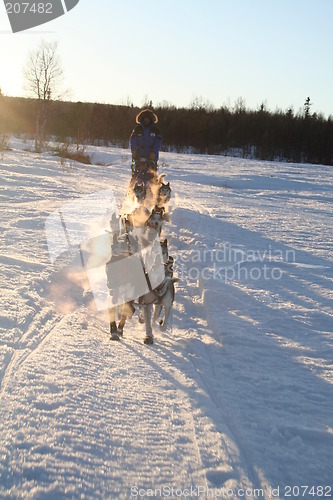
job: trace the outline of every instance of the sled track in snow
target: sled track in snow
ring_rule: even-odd
[[[232,425],[230,421],[224,414],[223,409],[215,393],[207,379],[200,369],[199,365],[199,361],[194,361],[199,358],[196,350],[192,348],[191,351],[190,361],[198,377],[202,382],[202,384],[212,403],[218,411],[221,416],[215,424],[217,424],[219,433],[225,435],[229,436],[239,450],[239,454],[241,459],[238,465],[238,472],[240,473],[241,464],[245,464],[246,468],[245,472],[251,482],[251,487],[258,489],[262,488],[261,482],[251,463],[249,456],[234,432],[232,432]],[[204,344],[200,344],[200,353],[201,359],[199,360],[205,359],[209,362],[204,364],[207,370],[208,365],[212,368],[210,380],[216,380],[216,375],[214,372],[214,367],[212,363],[212,359],[209,352],[209,348]],[[225,452],[228,448],[228,445],[225,441],[222,445]],[[223,477],[219,485],[215,486],[221,486],[225,480]],[[219,477],[217,473],[215,480]],[[216,415],[216,411],[212,413]]]
[[[236,433],[232,431],[232,424],[225,414],[218,397],[213,387],[214,383],[220,384],[218,375],[215,370],[214,361],[210,353],[211,344],[207,344],[198,339],[188,345],[190,354],[189,359],[194,369],[196,374],[195,378],[201,380],[203,387],[220,416],[218,423],[218,432],[222,435],[226,435],[230,437],[238,449],[241,459],[239,465],[242,469],[241,464],[245,464],[246,468],[245,472],[252,484],[251,487],[257,489],[263,488],[259,477],[252,464],[249,456],[241,442],[237,437]],[[202,306],[195,300],[193,300],[193,288],[187,283],[187,288],[192,298],[193,307],[197,312],[196,317],[204,317],[204,311],[199,310]],[[219,341],[214,339],[214,347],[218,349],[223,349],[223,345]],[[225,441],[222,445],[225,450],[229,447]],[[212,411],[212,415],[217,415],[216,411]]]
[[[195,335],[194,339],[186,344],[187,359],[191,365],[192,369],[188,371],[193,374],[193,379],[198,385],[198,390],[204,393],[205,397],[198,399],[195,393],[192,394],[192,406],[197,404],[197,412],[190,411],[193,422],[193,427],[196,435],[201,435],[201,452],[198,442],[199,438],[196,439],[199,454],[211,486],[218,488],[223,486],[230,479],[239,478],[245,487],[258,489],[262,488],[262,484],[252,464],[251,459],[232,429],[232,424],[225,414],[214,386],[220,383],[218,375],[215,370],[214,361],[210,353],[210,346],[222,350],[224,346],[218,341],[214,340],[214,344],[207,344]],[[186,282],[185,290],[190,293],[192,305],[192,317],[204,317],[203,305],[193,295],[193,288]],[[214,430],[210,440],[207,436],[202,436],[202,425],[200,421],[209,417],[214,424]],[[230,462],[236,465],[235,470],[230,470],[222,461],[221,465],[215,456],[222,457],[227,453]],[[163,333],[163,337],[172,341],[172,333]],[[192,392],[190,388],[189,393],[190,398]],[[210,449],[215,451],[210,453]]]
[[[15,349],[8,362],[3,372],[0,382],[0,400],[1,400],[6,389],[15,375],[34,352],[38,350],[49,336],[61,323],[64,318],[54,317],[50,309],[44,310],[42,310],[32,321],[28,327],[27,331],[23,334],[20,340],[20,347]],[[49,320],[52,323],[45,328],[45,320]],[[37,335],[36,332],[42,332]]]
[[[193,469],[200,473],[196,484],[207,488],[219,488],[223,486],[233,488],[240,484],[244,487],[251,488],[255,481],[249,479],[247,471],[247,461],[243,460],[243,454],[236,444],[226,424],[216,426],[216,422],[213,418],[214,411],[210,411],[211,402],[217,407],[213,400],[214,396],[206,390],[206,385],[203,378],[198,376],[198,370],[190,357],[184,357],[184,351],[178,343],[182,338],[174,339],[171,334],[157,334],[157,342],[153,349],[146,350],[137,339],[132,338],[130,329],[118,347],[131,355],[124,355],[130,359],[133,354],[137,359],[141,359],[148,370],[147,375],[154,379],[154,374],[158,373],[163,381],[160,390],[165,393],[166,386],[172,385],[173,389],[180,394],[177,399],[182,401],[182,408],[177,411],[176,423],[183,418],[186,423],[186,432],[192,445],[192,449],[196,457],[193,464]],[[236,461],[238,467],[233,467],[233,465]]]

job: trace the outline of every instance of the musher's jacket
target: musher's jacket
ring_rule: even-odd
[[[138,158],[148,158],[152,151],[155,155],[155,161],[158,162],[159,152],[161,147],[162,139],[161,134],[159,128],[155,124],[151,124],[146,127],[143,121],[136,126],[131,135],[130,140],[130,146],[132,151],[136,149]]]

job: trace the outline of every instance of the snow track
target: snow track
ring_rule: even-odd
[[[130,495],[130,486],[139,486],[144,489],[170,487],[180,488],[197,487],[234,487],[241,485],[250,487],[238,450],[227,432],[222,432],[212,419],[216,411],[210,409],[211,402],[200,377],[196,380],[196,369],[191,361],[183,358],[183,350],[169,337],[157,336],[157,344],[152,350],[142,344],[143,331],[138,335],[130,327],[125,339],[115,345],[107,340],[97,319],[85,324],[85,313],[73,313],[65,318],[24,361],[6,384],[2,399],[2,430],[6,472],[2,476],[2,484],[16,497],[32,498],[37,494],[34,485],[38,482],[38,497],[54,497],[64,491],[68,496],[76,495],[80,483],[80,494],[89,498],[106,496],[106,491],[125,499]],[[191,342],[191,337],[179,338],[180,344]],[[11,407],[10,402],[15,397],[15,408]],[[24,429],[29,429],[29,438],[25,434]]]
[[[286,486],[332,486],[333,449],[332,386],[332,349],[333,313],[331,297],[333,280],[330,221],[333,203],[332,173],[326,167],[276,164],[227,158],[165,154],[164,171],[174,190],[171,223],[166,223],[164,236],[168,237],[170,254],[175,257],[175,274],[179,276],[171,328],[165,334],[156,329],[154,346],[143,346],[144,330],[135,317],[126,324],[122,341],[110,343],[106,318],[94,310],[91,293],[67,277],[71,256],[65,258],[63,270],[49,264],[44,228],[45,217],[68,201],[111,186],[121,203],[129,180],[128,153],[113,149],[91,148],[92,160],[109,166],[64,164],[50,155],[36,155],[23,151],[19,142],[14,143],[14,150],[5,154],[1,169],[2,239],[0,249],[0,498],[103,498],[129,498],[139,491],[175,489],[179,492],[190,488],[206,499],[208,488],[216,492],[229,491],[228,498],[241,498],[241,490],[257,491],[256,497],[270,498],[270,488],[280,487],[279,498],[283,498]],[[241,274],[226,281],[218,268],[227,266]],[[272,279],[273,268],[282,271],[279,280]]]

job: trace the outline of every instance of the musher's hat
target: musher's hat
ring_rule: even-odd
[[[145,109],[141,111],[140,111],[138,115],[136,117],[136,123],[141,123],[144,119],[144,118],[148,117],[152,123],[156,124],[158,122],[158,118],[157,115],[150,110],[149,109]]]

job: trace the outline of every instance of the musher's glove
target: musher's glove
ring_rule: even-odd
[[[153,152],[152,151],[149,155],[149,160],[155,161],[155,153]]]
[[[132,153],[132,159],[136,159],[137,155],[137,150],[133,150]]]

